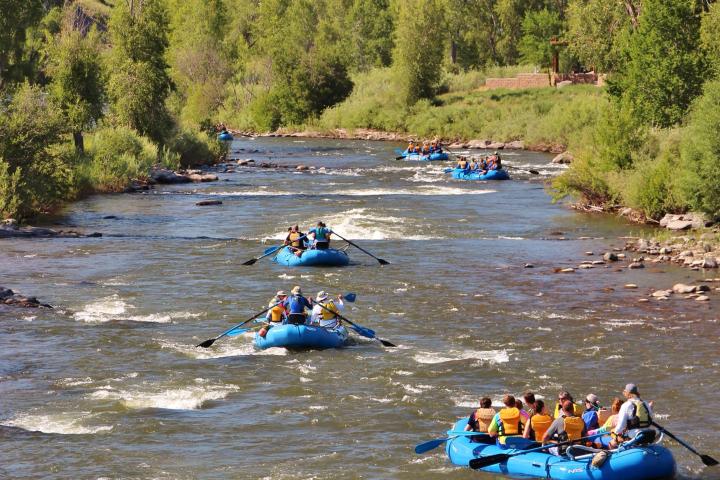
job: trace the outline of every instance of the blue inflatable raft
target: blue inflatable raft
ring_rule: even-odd
[[[223,141],[231,141],[235,138],[228,132],[223,132],[219,134],[218,135],[218,140]]]
[[[541,451],[514,456],[504,461],[482,468],[483,471],[505,475],[563,480],[648,480],[673,478],[676,471],[676,462],[668,449],[657,444],[650,444],[641,446],[632,446],[626,449],[621,448],[613,452],[599,469],[590,464],[595,453],[576,447],[570,447],[566,456],[557,456]],[[501,453],[508,454],[516,453],[534,443],[529,440],[511,437],[508,442],[512,441],[510,448],[501,448],[494,443],[489,445],[472,442],[469,437],[458,436],[448,441],[446,445],[446,453],[453,464],[466,467],[472,459]],[[467,419],[462,419],[455,424],[454,430],[462,431],[467,423]]]
[[[283,247],[273,259],[277,263],[287,266],[345,266],[349,264],[349,256],[343,251],[330,248],[324,250],[305,250],[299,258],[292,250],[287,247]]]
[[[464,180],[508,180],[510,177],[506,170],[502,169],[498,170],[489,170],[486,174],[482,175],[479,171],[465,170],[456,168],[451,171],[452,178]]]
[[[405,153],[405,160],[412,161],[444,161],[449,159],[448,153],[444,152],[438,153],[432,153],[429,155],[413,154],[409,154]]]
[[[317,326],[303,325],[282,324],[271,327],[263,338],[257,332],[253,340],[257,348],[264,349],[275,347],[282,347],[290,349],[319,349],[338,348],[343,346],[347,340],[348,336],[348,332],[346,328],[341,326],[334,329],[329,329]]]

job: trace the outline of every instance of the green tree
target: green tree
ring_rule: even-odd
[[[569,3],[567,13],[567,31],[564,38],[569,42],[569,51],[576,56],[583,65],[596,71],[606,73],[613,71],[618,62],[620,40],[624,32],[631,28],[631,20],[622,1],[615,1],[609,2],[605,0],[580,0]]]
[[[59,107],[38,87],[25,84],[14,95],[12,100],[7,106],[0,106],[0,213],[23,220],[28,218],[38,212],[50,210],[70,194],[72,187],[72,172],[65,153],[62,149],[63,137],[67,131],[66,121]]]
[[[646,124],[659,127],[668,127],[680,121],[692,101],[701,91],[703,81],[706,76],[702,56],[699,52],[699,15],[695,12],[692,4],[686,0],[645,0],[637,29],[630,34],[622,49],[621,61],[617,72],[609,81],[609,92],[630,107],[639,120]]]
[[[442,3],[438,0],[408,0],[401,3],[396,32],[396,47],[394,53],[394,67],[401,81],[402,89],[401,94],[407,104],[412,105],[422,98],[431,98],[434,94],[443,74],[443,58],[445,49],[444,42],[440,41],[444,36],[444,11]]]
[[[519,49],[521,60],[526,63],[531,64],[538,65],[542,67],[550,67],[554,48],[550,43],[550,39],[561,36],[563,29],[563,24],[558,13],[545,8],[538,11],[528,11],[523,19],[522,28],[523,34],[519,43]]]
[[[351,70],[364,72],[373,67],[382,67],[391,65],[392,57],[394,23],[388,0],[353,0],[346,19],[349,33],[348,42],[350,49]]]
[[[498,50],[498,42],[502,35],[498,14],[495,10],[496,0],[447,0],[446,6],[447,16],[447,25],[450,42],[450,61],[464,68],[481,68],[489,64],[499,64],[503,61]]]
[[[158,142],[162,143],[172,126],[172,121],[165,103],[172,87],[165,58],[165,53],[168,46],[168,13],[162,0],[145,0],[141,2],[118,2],[113,10],[109,25],[113,48],[110,60],[110,74],[108,90],[111,101],[111,111],[116,122],[130,127]]]
[[[102,116],[105,99],[104,79],[100,51],[101,43],[97,31],[93,28],[85,38],[79,31],[72,30],[61,33],[56,40],[55,44],[50,47],[48,72],[52,78],[50,91],[62,109],[72,131],[76,149],[80,152],[85,151],[82,132],[96,123]]]
[[[720,3],[709,4],[709,9],[702,17],[700,33],[701,45],[707,59],[709,67],[712,68],[714,76],[720,76]]]
[[[685,197],[691,208],[707,213],[711,218],[716,219],[720,218],[720,157],[720,96],[720,79],[706,83],[703,95],[697,99],[693,106],[687,126],[683,131],[680,151],[683,168],[680,169],[680,185]]]
[[[0,0],[0,87],[11,80],[19,80],[21,76],[19,72],[23,66],[23,55],[28,28],[38,23],[44,14],[42,0]]]

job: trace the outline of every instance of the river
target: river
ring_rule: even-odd
[[[70,206],[51,223],[104,233],[102,238],[0,240],[0,284],[57,306],[54,310],[0,308],[0,478],[259,479],[371,479],[492,478],[448,464],[441,447],[423,457],[413,454],[415,444],[442,436],[455,419],[470,413],[481,396],[490,395],[498,405],[503,393],[533,390],[550,401],[564,388],[579,399],[594,391],[607,406],[627,382],[638,383],[644,398],[654,400],[658,420],[700,450],[717,457],[720,421],[713,412],[719,381],[717,298],[705,303],[676,298],[639,303],[650,291],[714,275],[664,265],[638,271],[611,265],[559,275],[553,269],[598,259],[623,236],[641,229],[611,217],[581,214],[551,202],[543,182],[559,171],[545,154],[505,151],[514,181],[483,183],[456,181],[441,172],[444,165],[395,161],[394,143],[275,138],[234,140],[232,157],[317,167],[311,172],[239,167],[213,183],[158,187],[150,193],[93,196]],[[277,289],[289,290],[297,283],[307,292],[357,293],[345,315],[399,346],[393,349],[362,338],[343,350],[291,353],[281,350],[255,351],[250,335],[220,340],[208,351],[193,347],[263,308]],[[264,259],[252,266],[240,265],[279,241],[290,224],[311,225],[320,220],[391,264],[383,267],[359,250],[349,248],[352,264],[347,268],[287,269]],[[683,448],[671,443],[681,478],[720,478],[720,470],[706,468]],[[197,207],[195,201],[219,198],[221,206]],[[623,289],[625,283],[636,283],[639,289]]]

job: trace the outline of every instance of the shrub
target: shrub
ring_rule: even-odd
[[[173,152],[178,155],[179,165],[185,167],[196,165],[203,165],[213,163],[222,157],[227,153],[227,148],[225,144],[218,141],[214,136],[212,137],[205,132],[195,132],[188,130],[180,130],[168,143],[169,153]]]

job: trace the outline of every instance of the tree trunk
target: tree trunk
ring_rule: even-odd
[[[455,41],[451,39],[451,49],[450,54],[451,58],[451,62],[453,65],[457,63],[457,45]]]
[[[78,153],[84,153],[84,140],[83,135],[81,131],[73,131],[73,136],[75,148]]]

